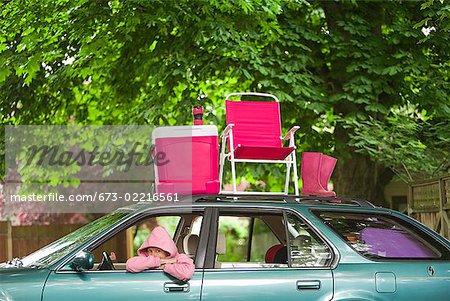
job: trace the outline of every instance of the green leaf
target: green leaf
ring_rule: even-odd
[[[13,72],[8,68],[0,68],[0,83],[5,81],[5,79]]]

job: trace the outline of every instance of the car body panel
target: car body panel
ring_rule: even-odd
[[[424,259],[404,260],[386,259],[374,261],[364,257],[354,250],[340,237],[332,230],[322,223],[329,230],[321,228],[341,253],[341,259],[337,267],[333,270],[336,300],[358,300],[362,298],[369,300],[425,300],[431,298],[435,300],[448,300],[450,295],[450,260],[430,260]],[[430,229],[407,216],[394,211],[380,208],[370,209],[357,209],[345,210],[360,212],[369,212],[379,214],[388,214],[407,221],[432,236],[443,244],[449,247],[449,241]],[[342,210],[326,208],[320,208],[325,211]],[[310,220],[318,219],[312,213]]]
[[[250,270],[206,270],[205,272],[202,296],[202,300],[207,301],[230,300],[255,300],[259,301],[266,300],[302,300],[306,301],[313,300],[331,300],[333,296],[333,282],[331,270],[327,269],[320,270],[316,269],[288,269]],[[310,282],[319,284],[319,288],[315,289],[301,289],[302,282],[306,285]]]
[[[0,267],[0,301],[21,300],[87,300],[145,300],[154,299],[173,300],[177,299],[198,300],[275,300],[422,300],[431,299],[436,301],[450,299],[450,260],[413,260],[409,261],[381,260],[375,261],[364,257],[354,250],[336,233],[313,214],[314,210],[334,210],[354,212],[369,212],[377,214],[389,214],[401,218],[418,227],[450,249],[450,242],[435,232],[409,217],[389,209],[353,206],[312,204],[302,204],[279,202],[252,202],[239,201],[221,202],[209,201],[158,207],[153,207],[149,204],[137,204],[122,210],[128,210],[131,214],[122,219],[119,223],[109,228],[51,266],[40,269],[36,268]],[[131,222],[143,214],[154,214],[164,212],[179,212],[185,210],[203,210],[209,208],[225,208],[245,210],[272,209],[293,211],[307,222],[331,248],[334,254],[334,260],[331,266],[324,268],[214,269],[210,268],[204,269],[198,268],[189,282],[188,291],[167,292],[164,288],[165,283],[175,287],[182,284],[161,271],[153,270],[140,273],[131,273],[123,271],[90,271],[80,272],[61,270],[78,252],[102,237],[113,233],[115,229]],[[313,286],[320,282],[320,289],[298,289],[296,284]],[[205,239],[204,248],[210,241]],[[196,265],[203,268],[203,262]]]
[[[426,262],[396,263],[388,262],[382,263],[368,262],[364,264],[339,264],[337,268],[333,271],[335,282],[335,300],[355,300],[358,298],[364,297],[370,300],[407,300],[411,301],[418,300],[449,300],[450,294],[450,263],[446,262],[436,262],[432,264],[435,271],[433,276],[429,275],[427,271],[430,264]],[[379,274],[389,275],[393,275],[394,279],[377,277]],[[389,288],[393,286],[395,291],[380,290],[377,288]],[[392,283],[379,283],[384,280]]]
[[[12,267],[4,268],[0,267],[0,301],[20,301],[41,300],[42,291],[46,280],[51,270],[46,269],[28,268]]]
[[[178,300],[181,298],[184,300],[200,300],[202,278],[202,274],[201,270],[197,270],[194,274],[193,278],[187,283],[180,282],[160,270],[150,270],[139,273],[132,273],[124,271],[91,271],[79,273],[73,272],[52,272],[45,286],[43,294],[43,301],[49,301],[60,300],[63,295],[65,301],[74,301],[78,300],[89,301],[131,300],[136,301],[161,300]],[[169,285],[177,286],[181,288],[185,285],[189,286],[186,291],[165,291],[164,287]]]

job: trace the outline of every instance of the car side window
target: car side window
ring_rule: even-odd
[[[330,249],[306,223],[294,214],[289,212],[285,216],[281,212],[277,214],[221,214],[219,217],[216,253],[215,268],[225,269],[254,268],[322,267],[331,265],[332,253]]]
[[[330,249],[304,221],[289,211],[286,215],[287,217],[287,227],[291,265],[293,267],[319,267],[330,266],[332,259],[332,253]]]
[[[268,249],[273,246],[280,244],[279,240],[268,225],[260,218],[255,218],[253,226],[253,237],[251,241],[251,261],[261,262],[265,261],[265,257]]]
[[[104,259],[103,253],[110,255],[115,270],[125,270],[127,259],[138,255],[137,251],[150,234],[155,227],[160,226],[164,227],[173,239],[177,247],[179,253],[183,253],[194,259],[197,249],[201,227],[202,218],[201,214],[190,213],[191,214],[153,216],[142,219],[138,221],[128,228],[121,231],[91,250],[94,256],[94,266],[92,270],[102,269],[102,263]],[[195,233],[192,233],[193,229]]]
[[[287,267],[287,262],[274,262],[271,258],[267,257],[267,253],[270,248],[274,246],[285,246],[285,233],[283,223],[283,217],[281,213],[279,214],[256,215],[235,214],[224,214],[219,217],[215,264],[215,268],[245,268],[278,267],[283,266]]]
[[[356,251],[368,259],[383,260],[440,259],[448,259],[450,254],[449,250],[429,235],[415,226],[407,221],[391,215],[376,213],[360,212],[328,211],[313,211],[323,222],[341,236],[346,243]]]

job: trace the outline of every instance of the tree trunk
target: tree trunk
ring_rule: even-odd
[[[348,145],[349,139],[349,129],[346,129],[341,126],[337,126],[335,130],[336,150],[336,155],[338,159],[335,172],[333,175],[333,182],[337,195],[343,197],[355,197],[365,199],[377,205],[388,207],[384,195],[384,188],[391,180],[394,174],[392,170],[379,163],[372,161],[369,156],[358,153],[353,148]],[[339,110],[339,106],[335,109]]]
[[[335,154],[338,159],[336,170],[333,176],[334,186],[338,196],[363,198],[377,205],[387,206],[384,197],[384,187],[389,183],[393,176],[393,172],[381,164],[371,161],[369,156],[357,153],[353,148],[349,146],[351,127],[345,127],[341,124],[337,124],[334,132],[335,142]],[[345,43],[349,43],[352,38],[351,34],[338,25],[338,22],[351,22],[348,18],[348,14],[370,17],[373,25],[372,30],[373,36],[381,38],[381,26],[384,13],[382,5],[375,3],[361,3],[356,4],[331,1],[320,1],[321,5],[324,10],[329,33],[340,38]],[[344,57],[335,54],[341,45],[330,44],[330,66],[324,66],[328,71],[322,75],[324,82],[329,84],[329,95],[345,95],[343,87],[355,75],[348,73],[346,67],[351,63],[352,55]],[[344,98],[334,105],[334,111],[335,115],[344,117],[353,116],[355,112],[361,112],[376,119],[383,117],[378,114],[366,111],[364,106],[357,102],[346,100]],[[380,95],[374,97],[374,102],[384,102]]]
[[[353,152],[350,157],[344,158],[340,157],[333,177],[335,189],[338,196],[345,197],[354,197],[366,199],[374,204],[387,207],[387,204],[384,198],[384,187],[389,183],[393,176],[393,174],[391,170],[377,163],[373,162],[367,157]]]

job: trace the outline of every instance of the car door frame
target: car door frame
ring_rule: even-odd
[[[203,225],[209,229],[211,220],[209,214],[206,209],[200,206],[175,206],[168,208],[151,208],[132,214],[128,217],[113,227],[107,229],[106,232],[101,234],[75,249],[75,250],[59,262],[54,269],[55,272],[67,272],[61,269],[69,263],[80,251],[89,249],[90,250],[94,249],[113,237],[119,233],[119,232],[128,228],[140,220],[153,215],[180,214],[198,211],[203,213],[203,219],[201,229],[203,229]],[[196,268],[203,268],[205,256],[197,252],[195,260],[196,264]],[[202,235],[201,231],[199,242],[199,248],[201,243],[208,239],[208,233]],[[200,258],[196,257],[200,255]]]
[[[206,241],[209,237],[208,229],[210,228],[210,218],[207,211],[203,206],[177,206],[161,208],[151,208],[137,212],[124,219],[114,226],[110,227],[106,231],[79,247],[74,251],[59,264],[55,270],[51,271],[43,288],[42,295],[43,300],[45,300],[48,284],[52,285],[51,278],[56,279],[57,275],[66,274],[77,274],[81,277],[90,278],[84,276],[88,275],[109,273],[110,274],[125,274],[127,270],[91,270],[80,272],[69,270],[62,269],[82,250],[86,250],[91,251],[110,239],[122,231],[128,228],[143,219],[155,216],[172,215],[195,214],[197,213],[203,217],[201,226],[199,244],[195,259],[195,271],[194,275],[198,284],[198,296],[200,301],[202,287],[203,275],[204,256],[205,252],[201,252],[201,245],[206,245]],[[159,273],[163,273],[163,270],[150,270],[138,274]],[[167,281],[162,280],[165,285],[172,282],[168,277]],[[177,235],[180,225],[178,225],[175,234]],[[161,288],[161,293],[168,293]],[[53,299],[53,296],[48,297]]]
[[[283,207],[262,205],[253,205],[248,204],[238,207],[232,207],[224,205],[215,205],[209,208],[205,208],[205,216],[208,209],[208,215],[210,219],[209,224],[209,236],[206,242],[207,244],[205,249],[206,251],[203,269],[214,269],[216,244],[218,231],[219,212],[221,208],[226,210],[245,213],[252,209],[262,210],[262,212],[274,212],[283,214],[283,219],[286,219],[286,212],[290,212],[298,218],[305,222],[308,226],[329,248],[332,254],[331,264],[323,268],[334,270],[340,261],[340,253],[334,244],[307,218],[299,211],[288,207]],[[288,251],[288,258],[290,263],[290,255]],[[288,267],[292,269],[298,269],[297,267]],[[289,241],[288,236],[287,238],[287,244]],[[306,268],[299,268],[302,269]]]
[[[328,277],[330,288],[328,292],[331,300],[334,293],[334,288],[333,269],[335,269],[338,264],[340,258],[340,254],[332,242],[323,235],[319,229],[300,212],[292,208],[285,206],[255,205],[247,204],[237,207],[218,204],[211,207],[211,227],[209,230],[209,243],[206,249],[206,256],[205,260],[204,271],[202,295],[202,300],[204,297],[204,292],[207,291],[205,285],[207,285],[208,281],[206,277],[206,273],[211,272],[229,271],[231,269],[214,269],[215,260],[219,218],[221,209],[229,212],[244,213],[251,211],[264,213],[267,212],[282,214],[285,221],[287,212],[291,213],[306,224],[329,248],[332,255],[332,259],[329,265],[321,267],[291,267],[290,252],[288,252],[289,261],[288,267],[278,268],[266,268],[271,271],[277,271],[288,270],[289,272],[304,271],[305,274],[319,270],[325,270],[329,271]],[[263,273],[265,268],[254,269],[250,272],[260,271]],[[232,271],[245,271],[245,268],[237,268]],[[287,243],[289,243],[289,238],[287,238]]]

